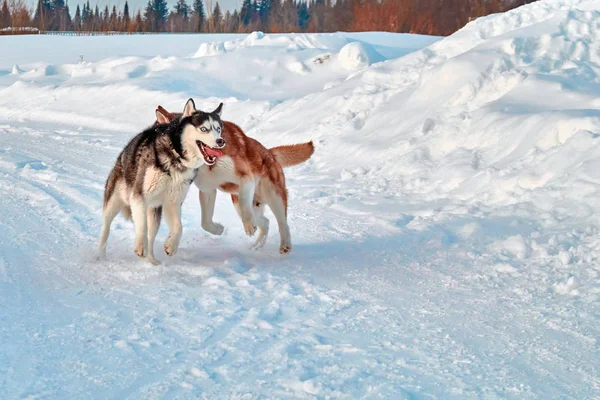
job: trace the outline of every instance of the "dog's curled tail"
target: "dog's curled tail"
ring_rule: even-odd
[[[279,164],[283,167],[288,167],[300,164],[308,160],[314,152],[314,146],[312,141],[309,142],[291,145],[285,145],[276,147],[269,149]]]

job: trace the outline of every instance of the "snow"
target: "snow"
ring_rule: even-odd
[[[376,62],[382,61],[383,57],[373,50],[369,45],[358,42],[351,42],[344,46],[339,53],[339,61],[343,67],[350,70],[366,68],[373,63]]]
[[[553,0],[536,2],[507,13],[480,18],[452,36],[443,39],[381,33],[343,34],[62,37],[9,37],[0,41],[0,250],[0,392],[3,398],[459,398],[595,398],[600,396],[599,348],[600,242],[600,153],[598,1]],[[98,262],[92,257],[100,226],[103,184],[117,154],[130,137],[152,122],[157,104],[177,112],[190,96],[201,109],[225,102],[223,118],[234,121],[267,146],[314,140],[317,152],[309,162],[286,170],[290,199],[289,219],[294,247],[290,256],[278,255],[278,229],[271,229],[266,247],[254,252],[227,195],[218,196],[215,220],[227,226],[224,237],[212,237],[201,229],[196,188],[192,188],[183,209],[184,231],[180,252],[173,259],[157,253],[163,264],[157,268],[138,260],[132,251],[133,228],[118,216],[108,243],[108,261]],[[357,68],[346,69],[344,51],[365,58]],[[156,239],[161,243],[168,234],[163,227]]]

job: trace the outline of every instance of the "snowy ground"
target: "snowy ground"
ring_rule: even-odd
[[[0,388],[1,398],[347,398],[424,399],[511,398],[600,399],[600,1],[540,1],[508,13],[479,19],[447,39],[388,34],[90,37],[13,37],[0,39]],[[266,247],[254,253],[227,196],[219,195],[215,219],[228,227],[225,237],[212,237],[201,230],[196,188],[192,188],[184,207],[184,234],[181,251],[173,258],[158,254],[163,264],[157,268],[138,260],[132,251],[133,228],[119,217],[109,239],[108,262],[94,262],[93,250],[99,229],[103,183],[118,153],[131,136],[152,122],[157,103],[176,111],[191,95],[203,109],[225,102],[224,118],[235,122],[268,147],[314,139],[318,149],[309,163],[286,170],[290,195],[290,223],[295,250],[288,256],[279,256],[275,224]],[[157,241],[167,238],[163,228]]]

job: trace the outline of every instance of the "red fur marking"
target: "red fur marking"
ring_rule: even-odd
[[[222,191],[230,193],[236,193],[240,190],[239,189],[238,185],[230,182],[223,184],[220,187]]]

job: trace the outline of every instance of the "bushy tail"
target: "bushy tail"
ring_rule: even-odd
[[[308,160],[314,152],[314,146],[312,141],[304,143],[280,146],[269,149],[275,158],[282,167],[288,167],[300,164]]]

